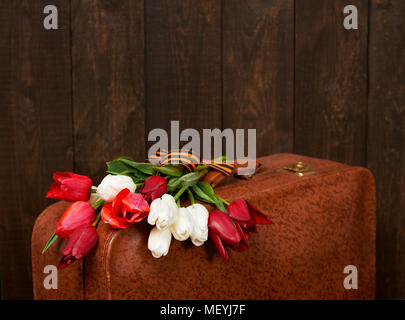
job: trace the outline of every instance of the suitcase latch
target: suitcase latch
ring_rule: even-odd
[[[310,174],[315,173],[315,172],[312,168],[308,166],[304,163],[300,161],[297,162],[292,164],[281,169],[280,170],[285,173],[295,174],[301,176],[307,175]]]

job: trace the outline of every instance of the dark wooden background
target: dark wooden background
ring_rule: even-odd
[[[7,299],[32,299],[30,248],[31,232],[35,218],[51,201],[44,198],[54,171],[75,171],[99,180],[104,173],[106,161],[122,154],[143,160],[147,147],[145,137],[152,128],[169,128],[170,120],[180,120],[181,128],[257,128],[258,155],[289,151],[369,167],[376,177],[378,198],[377,255],[377,298],[405,298],[405,0],[350,0],[359,9],[359,29],[348,31],[343,28],[343,9],[347,0],[117,0],[14,0],[0,2],[0,131],[1,135],[0,154],[0,233],[1,297]],[[43,27],[43,8],[48,4],[55,4],[59,11],[59,31],[46,31]]]

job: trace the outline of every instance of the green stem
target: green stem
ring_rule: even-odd
[[[180,200],[179,198],[176,203],[179,209],[181,207]]]
[[[97,226],[101,218],[101,212],[99,213],[98,214],[95,221],[94,221],[92,225],[95,227]]]
[[[188,195],[192,205],[196,203],[194,196],[191,190],[189,189],[187,189]]]
[[[92,225],[95,227],[96,227],[99,222],[101,218],[101,210],[103,206],[106,202],[107,201],[101,200],[100,202],[100,200],[96,202],[93,206],[97,204],[98,203],[100,203],[96,206],[100,205],[96,210],[97,215],[95,220]]]
[[[187,189],[188,188],[183,186],[176,194],[174,197],[174,199],[176,202],[178,198],[179,199],[182,194],[187,190]]]
[[[217,195],[215,196],[225,204],[228,206],[230,205],[230,203],[224,199]]]
[[[46,244],[42,252],[43,255],[52,245],[59,237],[58,237],[55,232],[50,238]]]
[[[97,209],[100,205],[104,205],[106,202],[102,199],[100,199],[93,204],[92,205],[94,209]]]

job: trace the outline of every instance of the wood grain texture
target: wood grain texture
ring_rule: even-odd
[[[369,111],[368,115],[369,123],[367,151],[368,155],[367,160],[368,166],[374,174],[377,182],[378,207],[377,212],[377,298],[395,298],[405,299],[405,168],[405,86],[404,82],[405,74],[405,38],[404,27],[405,5],[404,1],[372,0],[370,10],[369,79]]]
[[[260,0],[224,0],[223,5],[223,120],[224,128],[233,128],[256,129],[257,139],[257,155],[262,156],[279,152],[288,152],[293,150],[293,123],[294,45],[294,1],[274,0],[270,1]]]
[[[69,1],[57,0],[51,2],[58,7],[59,17],[59,30],[45,30],[43,26],[43,10],[49,1],[1,1],[0,6],[0,76],[0,96],[2,116],[0,118],[0,199],[2,206],[0,217],[1,287],[2,299],[32,299],[31,259],[30,244],[32,227],[39,212],[53,201],[45,200],[45,194],[52,181],[52,173],[56,171],[65,171],[72,170],[73,164],[72,158],[71,97],[69,18]]]
[[[143,1],[119,0],[90,0],[86,1],[72,0],[72,53],[73,75],[74,131],[75,168],[76,172],[88,175],[93,178],[95,183],[99,183],[105,173],[106,168],[105,162],[120,156],[126,155],[138,160],[143,160],[145,147],[144,140],[145,121],[144,100],[144,10]]]
[[[358,8],[358,30],[346,30],[343,26],[343,8],[347,5],[347,1],[341,0],[332,1],[316,0],[296,0],[296,7],[295,32],[296,36],[295,83],[295,152],[297,153],[339,161],[354,165],[365,165],[366,150],[367,94],[367,40],[368,0],[354,0],[349,2]]]
[[[172,1],[150,0],[146,2],[146,32],[147,72],[146,76],[147,86],[147,112],[146,123],[147,127],[146,138],[149,131],[156,128],[170,129],[170,120],[180,120],[180,130],[187,128],[193,128],[200,131],[204,128],[221,128],[221,0],[215,0],[202,1],[196,0],[176,0]]]

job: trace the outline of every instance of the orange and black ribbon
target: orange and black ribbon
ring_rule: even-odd
[[[200,160],[199,156],[194,153],[190,151],[183,151],[179,151],[159,152],[153,156],[149,156],[148,161],[153,162],[158,162],[162,166],[170,164],[179,164],[183,166],[187,172],[191,172],[196,169],[197,165],[202,164],[221,172],[222,173],[229,176],[233,174],[234,165],[226,162],[211,160]]]

